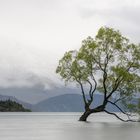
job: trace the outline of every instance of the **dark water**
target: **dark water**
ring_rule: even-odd
[[[77,121],[79,117],[80,113],[0,113],[0,140],[140,140],[140,123],[127,123],[121,122],[112,116],[102,113],[90,116],[89,121],[90,122],[81,122]]]

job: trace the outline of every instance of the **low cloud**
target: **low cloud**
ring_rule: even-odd
[[[31,87],[38,86],[44,88],[52,88],[58,86],[64,85],[59,76],[56,75],[55,70],[58,64],[59,59],[61,58],[66,51],[75,49],[80,48],[81,41],[88,36],[95,36],[98,29],[102,26],[107,26],[112,27],[121,31],[123,35],[129,38],[133,42],[140,42],[139,35],[140,37],[140,17],[139,19],[140,11],[140,2],[137,0],[110,0],[106,1],[100,0],[44,0],[27,0],[23,1],[15,0],[8,0],[4,1],[0,1],[0,20],[1,18],[0,27],[0,88],[17,87]]]
[[[91,21],[91,20],[96,22],[101,21],[103,26],[109,26],[119,30],[125,35],[129,37],[130,39],[131,40],[137,43],[139,43],[140,41],[139,37],[140,33],[139,24],[140,26],[140,17],[139,19],[140,11],[140,2],[139,2],[135,0],[134,1],[130,0],[126,1],[122,1],[118,0],[119,1],[113,0],[108,1],[105,5],[99,0],[99,1],[101,5],[100,7],[99,4],[96,0],[95,6],[93,3],[95,2],[90,2],[88,6],[84,6],[79,8],[79,12],[83,20],[87,20]],[[96,6],[97,5],[99,6]]]
[[[4,41],[0,41],[0,51],[0,88],[4,88],[19,87],[17,88],[24,87],[37,87],[35,86],[41,87],[45,89],[53,88],[61,85],[61,84],[60,80],[56,78],[55,71],[56,66],[51,59],[53,59],[52,53],[51,56],[48,51],[45,48],[44,50],[37,48],[36,50],[36,46],[27,46],[22,45],[19,43],[14,43],[10,40],[8,43]]]

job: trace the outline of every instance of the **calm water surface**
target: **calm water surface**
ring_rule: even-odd
[[[140,123],[127,123],[121,122],[112,116],[102,113],[90,116],[89,121],[90,122],[81,122],[77,121],[79,117],[80,113],[0,113],[0,140],[140,140]]]

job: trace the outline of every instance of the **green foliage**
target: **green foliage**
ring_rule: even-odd
[[[30,110],[29,109],[25,109],[21,104],[14,102],[16,101],[7,100],[5,101],[0,101],[0,112],[30,112]]]
[[[82,41],[82,45],[80,49],[77,51],[70,51],[65,53],[63,57],[59,62],[59,64],[56,70],[56,73],[59,73],[62,78],[67,82],[76,82],[81,83],[87,85],[90,80],[90,85],[95,86],[95,80],[97,83],[97,89],[101,91],[105,96],[106,97],[110,98],[112,96],[116,95],[116,97],[123,97],[125,104],[125,97],[134,97],[135,93],[139,93],[140,91],[140,45],[131,44],[127,38],[123,36],[122,36],[120,32],[115,30],[112,28],[105,27],[101,27],[98,32],[95,38],[89,37],[86,39]],[[128,108],[134,108],[129,103]],[[90,90],[91,92],[91,87]]]

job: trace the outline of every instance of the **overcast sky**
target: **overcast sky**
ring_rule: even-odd
[[[0,88],[17,87],[28,87],[40,85],[46,88],[56,86],[60,84],[58,76],[54,73],[59,60],[67,50],[76,49],[80,48],[81,41],[88,36],[94,37],[101,26],[107,26],[112,27],[121,31],[123,35],[127,36],[131,41],[136,43],[140,42],[140,0],[0,0]]]

